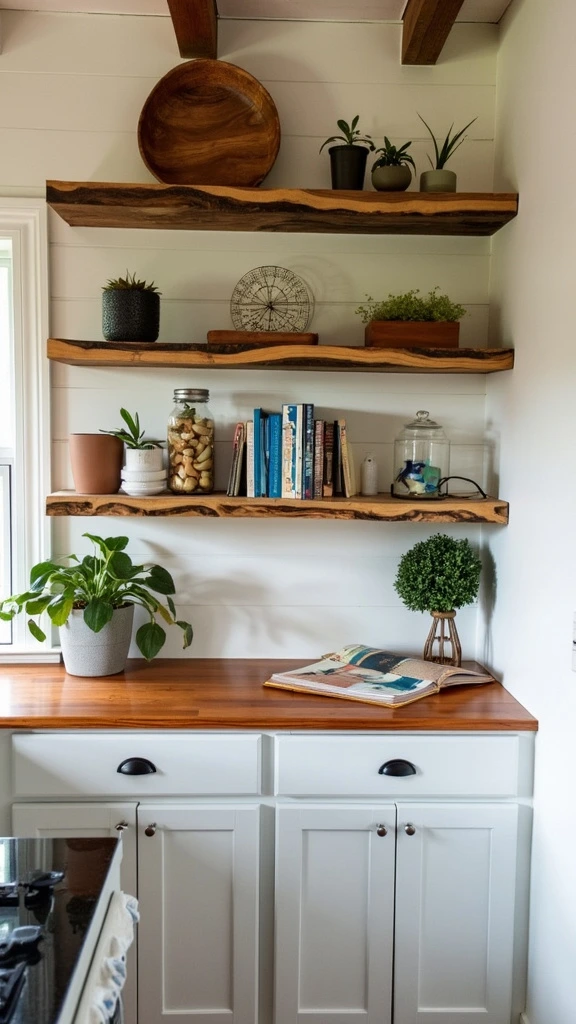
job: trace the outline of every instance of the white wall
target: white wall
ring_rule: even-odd
[[[574,534],[576,486],[573,468],[576,437],[576,359],[574,305],[576,210],[573,185],[576,150],[574,127],[576,8],[571,0],[558,0],[551,6],[535,0],[516,0],[502,25],[498,77],[496,188],[518,188],[520,196],[519,218],[495,237],[492,274],[495,336],[517,349],[514,373],[488,380],[488,424],[500,446],[500,487],[511,503],[510,527],[496,535],[486,531],[497,567],[497,593],[487,645],[508,689],[539,719],[532,881],[530,958],[527,1014],[530,1024],[572,1024],[576,1018],[576,874],[573,863],[576,844],[576,804],[574,798],[574,738],[576,727],[576,676],[571,670],[572,615],[576,607]]]
[[[55,552],[79,551],[82,532],[129,533],[135,555],[157,558],[175,572],[181,611],[197,630],[191,656],[313,656],[349,640],[414,650],[428,625],[400,604],[392,586],[399,554],[430,532],[430,528],[329,522],[61,519],[54,524]],[[439,285],[470,311],[462,326],[462,344],[487,344],[490,239],[466,239],[71,229],[53,214],[51,218],[51,333],[56,337],[100,339],[100,289],[104,280],[128,269],[155,280],[163,292],[161,341],[204,341],[207,329],[229,327],[228,301],[234,284],[248,269],[277,262],[305,276],[316,297],[314,326],[324,343],[361,344],[363,327],[353,311],[366,295]],[[410,68],[399,65],[400,25],[225,21],[220,26],[220,56],[249,70],[266,85],[278,106],[283,133],[281,153],[265,185],[329,187],[328,158],[318,147],[335,129],[336,118],[362,113],[363,127],[381,141],[384,131],[397,142],[412,138],[419,171],[425,168],[426,139],[417,110],[440,132],[478,117],[453,164],[462,190],[492,190],[497,27],[486,25],[457,25],[436,68]],[[3,52],[0,58],[0,193],[40,190],[46,179],[150,181],[138,152],[136,129],[140,108],[158,79],[179,61],[170,19],[30,13],[3,12]],[[283,401],[315,401],[319,417],[347,416],[358,462],[371,450],[380,464],[380,488],[389,489],[393,438],[403,423],[422,407],[443,423],[454,444],[452,470],[481,480],[484,475],[485,379],[481,376],[429,376],[310,373],[192,373],[82,369],[52,366],[54,487],[71,486],[66,438],[70,432],[116,426],[120,405],[138,410],[150,434],[163,435],[174,386],[209,386],[218,435],[217,486],[225,485],[234,422],[249,417],[255,405],[277,410]],[[458,615],[466,655],[474,654],[477,615],[474,606]],[[453,534],[478,540],[478,530],[457,528]],[[164,651],[179,655],[176,635]]]

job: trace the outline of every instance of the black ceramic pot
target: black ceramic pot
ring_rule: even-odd
[[[329,151],[331,168],[332,188],[342,190],[363,190],[368,150],[365,146],[357,145],[342,145],[331,147]]]
[[[129,341],[152,342],[157,340],[159,333],[160,307],[160,298],[158,293],[140,289],[111,289],[103,291],[102,326],[104,338],[109,341]]]

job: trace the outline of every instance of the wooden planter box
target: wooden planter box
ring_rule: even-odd
[[[458,348],[460,322],[422,322],[388,321],[370,321],[365,328],[365,347],[392,348]]]

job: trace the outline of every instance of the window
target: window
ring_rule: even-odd
[[[49,535],[44,509],[45,496],[49,489],[50,452],[48,406],[48,370],[43,348],[48,335],[47,290],[46,216],[44,201],[40,200],[0,198],[0,594],[4,596],[26,588],[30,566],[47,557]],[[9,623],[0,623],[0,661],[17,658],[46,660],[47,654],[28,634],[24,615]]]

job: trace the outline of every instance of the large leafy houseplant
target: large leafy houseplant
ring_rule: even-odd
[[[59,627],[65,626],[74,611],[82,610],[84,623],[96,635],[112,620],[114,612],[129,605],[141,606],[148,613],[149,621],[140,626],[136,633],[136,645],[145,659],[150,660],[158,654],[166,640],[166,632],[156,620],[158,614],[167,625],[175,625],[182,630],[184,648],[190,647],[193,635],[192,625],[178,618],[172,596],[175,592],[174,582],[169,572],[158,564],[134,565],[125,550],[128,544],[127,537],[111,537],[106,539],[88,533],[84,534],[94,545],[94,553],[80,558],[70,554],[65,560],[72,564],[66,565],[50,560],[35,565],[31,570],[29,588],[22,593],[8,597],[0,603],[0,620],[11,621],[19,612],[28,615],[28,628],[36,640],[43,642],[47,636],[35,618],[46,611],[52,624]]]
[[[426,540],[418,543],[401,557],[394,585],[396,591],[406,606],[413,611],[429,612],[434,620],[424,648],[424,658],[437,661],[450,661],[458,666],[461,662],[461,648],[454,620],[457,609],[474,601],[478,594],[481,570],[481,561],[467,539],[457,540],[443,534],[435,534]],[[452,646],[451,658],[445,657],[445,645],[447,641]],[[440,655],[434,655],[434,641],[439,643]],[[436,635],[437,626],[441,632]]]
[[[342,119],[337,119],[337,126],[342,134],[337,136],[331,136],[322,143],[319,152],[331,143],[342,143],[338,145],[333,145],[329,148],[332,188],[347,190],[361,190],[363,186],[368,151],[373,151],[375,147],[370,135],[363,134],[358,126],[360,115],[356,114],[349,123]]]

